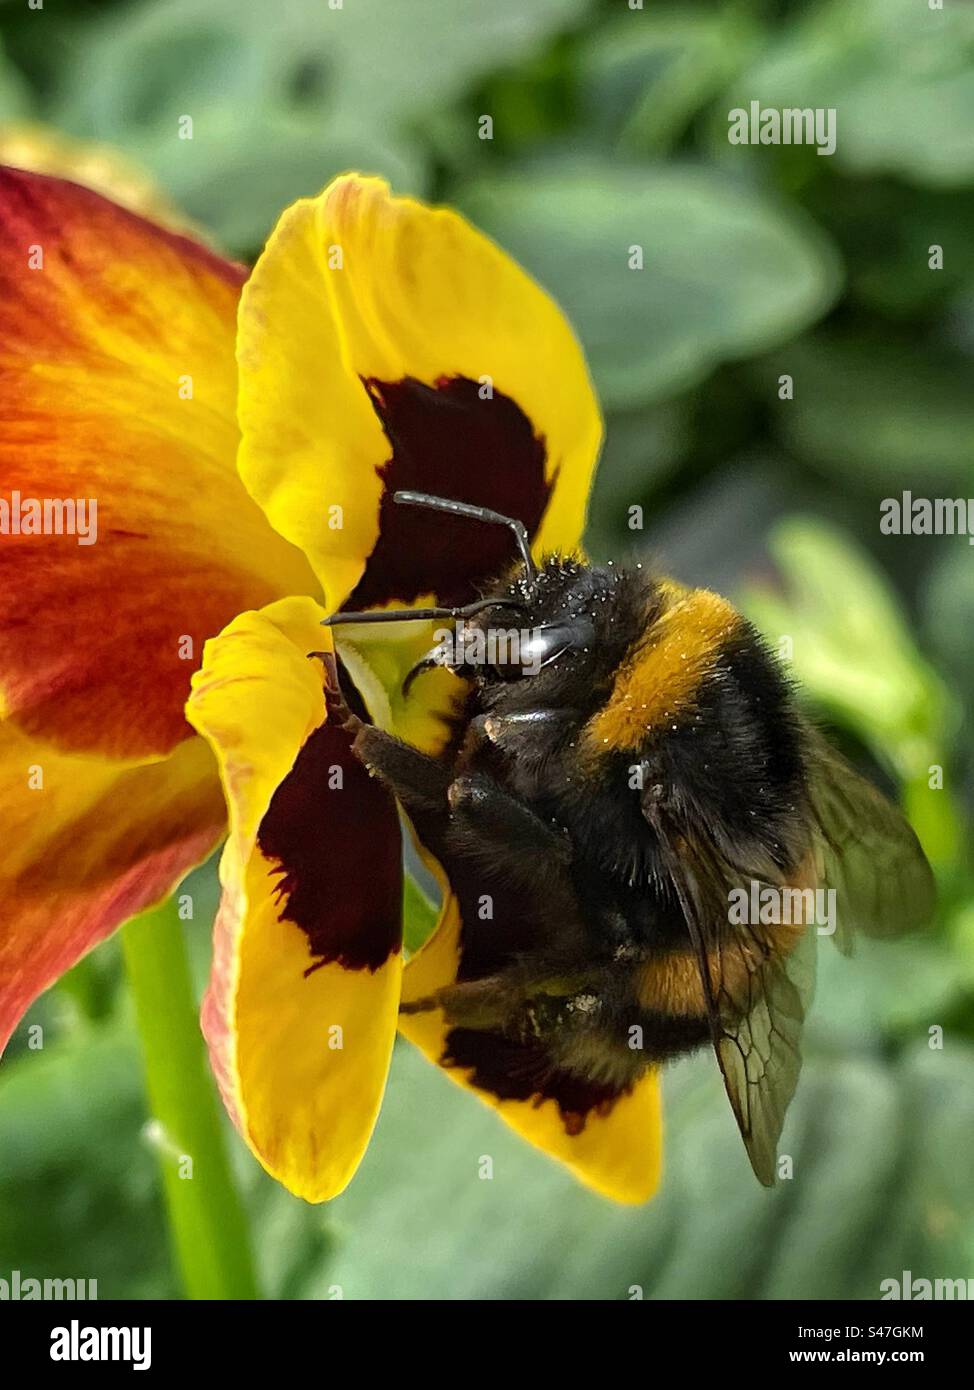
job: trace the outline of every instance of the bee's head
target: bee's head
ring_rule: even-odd
[[[493,603],[454,629],[453,650],[462,660],[456,669],[477,680],[485,706],[502,714],[531,707],[584,710],[601,699],[625,653],[646,629],[653,591],[642,571],[590,566],[573,557],[549,556],[530,577],[520,565],[487,596]]]
[[[485,706],[502,712],[535,707],[584,709],[601,697],[618,664],[651,620],[656,591],[639,568],[625,572],[610,565],[596,569],[573,557],[548,556],[538,569],[532,557],[526,527],[519,521],[481,507],[411,492],[396,492],[394,499],[398,504],[421,506],[485,523],[509,526],[522,556],[518,564],[481,599],[462,608],[437,608],[367,613],[338,613],[325,621],[329,624],[435,619],[450,620],[437,634],[436,646],[407,674],[404,690],[426,669],[442,666],[477,682]]]

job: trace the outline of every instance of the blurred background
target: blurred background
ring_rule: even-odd
[[[584,0],[292,0],[46,0],[42,11],[0,0],[0,160],[63,170],[145,208],[173,210],[234,255],[252,261],[282,207],[349,166],[386,175],[397,189],[456,204],[516,256],[560,299],[582,338],[607,415],[607,445],[592,508],[589,547],[596,557],[646,555],[681,579],[725,590],[761,624],[802,682],[811,708],[850,757],[905,803],[941,878],[941,913],[933,933],[843,960],[824,942],[803,1078],[782,1140],[797,1175],[767,1193],[752,1178],[712,1059],[703,1055],[665,1075],[666,1175],[659,1199],[636,1213],[587,1194],[404,1045],[398,1051],[376,1139],[350,1191],[326,1208],[310,1208],[275,1187],[232,1139],[263,1288],[268,1297],[517,1298],[878,1298],[885,1277],[974,1278],[974,880],[971,875],[970,695],[974,689],[974,553],[965,537],[881,535],[879,502],[910,488],[918,497],[974,497],[974,5],[951,0],[935,11],[922,0],[740,0],[726,3]],[[136,1033],[116,942],[107,943],[43,998],[17,1032],[0,1080],[0,1272],[97,1279],[101,1297],[179,1296],[159,1183],[159,1151],[146,1111]],[[837,109],[837,151],[728,144],[728,111],[761,104]],[[192,876],[194,920],[185,924],[201,992],[207,971],[216,879],[211,865]],[[27,1025],[44,1025],[44,1051],[29,1051]],[[483,1154],[494,1158],[494,1181],[477,1179]],[[631,247],[643,247],[644,270],[629,270]],[[188,114],[194,138],[175,133]]]

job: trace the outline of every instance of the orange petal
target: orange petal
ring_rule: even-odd
[[[394,489],[416,489],[487,506],[525,522],[538,550],[577,546],[601,434],[600,416],[580,348],[556,304],[508,256],[454,212],[393,196],[383,181],[348,174],[335,180],[318,198],[300,201],[284,213],[242,294],[238,350],[240,368],[241,476],[276,528],[307,553],[326,591],[328,606],[368,607],[434,593],[445,602],[463,602],[516,557],[510,532],[503,528],[393,505]]]
[[[0,805],[4,832],[0,844],[0,1050],[31,1001],[91,948],[134,914],[164,898],[186,872],[210,853],[223,833],[225,813],[212,755],[200,738],[188,738],[169,759],[143,767],[123,768],[104,760],[65,755],[6,724],[0,726]]]
[[[56,128],[33,122],[4,122],[0,127],[0,164],[71,180],[97,192],[126,208],[173,230],[194,236],[202,234],[189,218],[167,199],[152,177],[136,162],[111,145],[75,138]]]
[[[241,616],[206,647],[204,666],[194,679],[187,715],[210,742],[220,761],[230,813],[230,836],[221,865],[223,897],[215,931],[213,975],[202,1018],[215,1071],[232,1118],[265,1168],[291,1190],[310,1201],[322,1201],[343,1190],[365,1150],[378,1113],[394,1041],[401,976],[401,846],[394,802],[353,756],[347,733],[325,721],[321,663],[305,654],[324,645],[323,612],[310,599],[292,599]]]
[[[234,342],[237,300],[245,272],[185,238],[166,231],[71,183],[15,170],[0,170],[0,712],[58,748],[138,759],[160,756],[188,735],[182,707],[203,642],[242,609],[315,586],[303,557],[271,530],[236,478]],[[33,534],[34,515],[43,516],[52,534]]]

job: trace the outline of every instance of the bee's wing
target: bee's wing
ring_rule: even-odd
[[[915,833],[898,809],[835,752],[815,730],[807,730],[807,757],[809,796],[815,820],[820,883],[835,890],[838,926],[834,939],[841,950],[849,951],[856,930],[873,937],[891,937],[925,925],[934,913],[934,878]]]
[[[809,925],[782,950],[781,927],[729,923],[729,893],[754,879],[764,888],[764,875],[730,863],[708,836],[668,822],[658,806],[644,796],[643,812],[657,831],[660,847],[684,914],[701,975],[713,1043],[730,1101],[756,1175],[765,1185],[773,1183],[778,1140],[801,1067],[801,1028],[814,988],[817,927]],[[934,888],[932,873],[913,830],[896,807],[846,763],[815,731],[808,729],[806,749],[811,825],[810,861],[801,875],[806,883],[835,889],[837,929],[834,938],[842,950],[849,950],[856,929],[870,936],[890,937],[924,924],[933,912]]]
[[[728,916],[729,892],[744,885],[741,874],[706,847],[683,836],[677,850],[666,840],[669,872],[684,913],[701,974],[713,1046],[724,1080],[725,1088],[755,1174],[767,1186],[774,1184],[779,1136],[801,1069],[801,1029],[815,989],[816,927],[800,927],[784,954],[772,934],[783,928],[749,924],[729,925]]]
[[[801,1030],[814,991],[816,954],[816,929],[813,925],[805,929],[788,957],[769,956],[763,960],[744,940],[724,945],[722,955],[737,952],[748,968],[744,998],[723,987],[718,991],[718,1033],[715,1049],[729,1099],[753,1169],[759,1180],[768,1187],[774,1183],[780,1136],[788,1107],[796,1089],[802,1063]]]

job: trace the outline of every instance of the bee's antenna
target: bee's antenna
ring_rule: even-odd
[[[419,506],[489,523],[507,526],[513,531],[529,580],[535,579],[537,573],[531,554],[528,534],[524,523],[487,508],[409,490],[398,490],[393,495],[393,501],[398,504]]]
[[[525,525],[519,520],[505,516],[487,508],[409,490],[398,490],[393,495],[393,501],[400,505],[414,505],[494,524],[501,524],[510,528],[514,533],[529,580],[536,578],[537,572],[531,555],[529,539]],[[506,606],[527,611],[527,605],[505,599],[484,599],[463,607],[434,607],[419,609],[349,612],[338,612],[323,620],[321,625],[332,626],[356,623],[374,623],[468,617],[490,606]]]
[[[527,611],[527,606],[514,600],[487,598],[462,607],[437,607],[391,610],[339,611],[322,620],[320,625],[331,626],[358,623],[380,623],[402,621],[419,621],[440,618],[458,619],[471,616],[491,606],[504,606]]]

